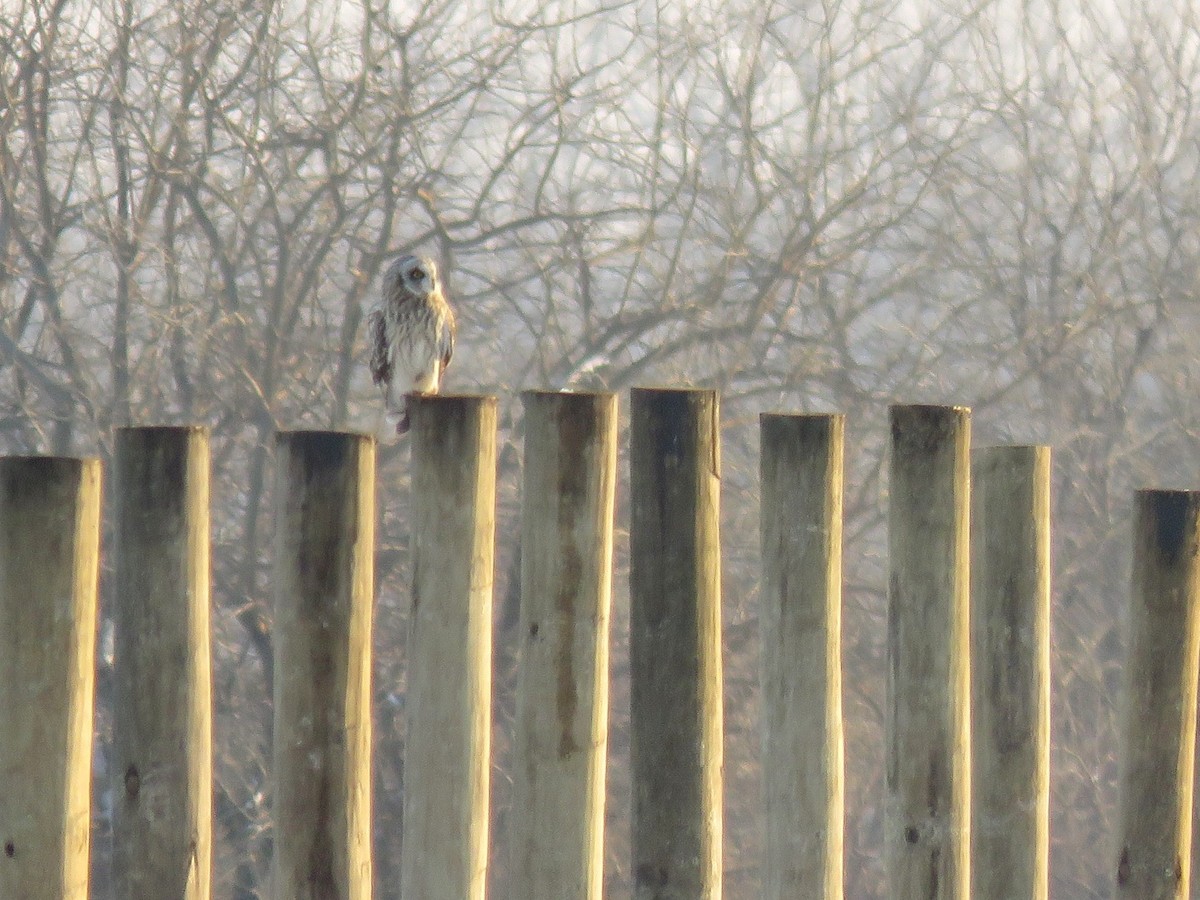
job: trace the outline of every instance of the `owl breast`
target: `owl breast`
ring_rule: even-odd
[[[414,302],[398,304],[390,311],[391,338],[389,342],[392,352],[392,376],[402,393],[435,393],[439,387],[442,366],[438,350],[440,334],[444,326],[445,316],[429,304]]]

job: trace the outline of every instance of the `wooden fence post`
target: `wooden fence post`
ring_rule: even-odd
[[[88,900],[95,639],[102,467],[97,459],[39,458],[0,458],[0,686],[0,845],[0,896],[27,900]]]
[[[410,398],[413,501],[412,523],[413,585],[408,648],[401,894],[407,900],[483,900],[486,883],[488,843],[492,593],[493,587],[496,453],[496,398],[441,395]]]
[[[276,444],[275,599],[274,637],[276,649],[274,731],[275,784],[272,808],[275,823],[272,895],[279,900],[367,900],[371,895],[371,620],[373,597],[375,508],[374,497],[375,443],[369,436],[348,433],[301,431],[279,433]]]
[[[510,895],[528,900],[602,900],[604,805],[608,704],[608,640],[616,452],[616,398],[613,394],[524,393],[525,413],[525,468],[522,500],[521,649],[517,688],[516,741],[511,839],[513,868]]]
[[[1147,490],[1136,493],[1131,624],[1123,710],[1116,888],[1116,897],[1140,900],[1180,900],[1189,896],[1191,818],[1198,668],[1200,664],[1200,492]]]
[[[991,447],[972,453],[971,517],[972,859],[972,900],[1046,900],[1048,893],[1049,803],[1050,521],[1050,447]]]
[[[723,753],[719,524],[719,427],[717,395],[713,391],[634,389],[631,396],[631,549],[630,624],[633,804],[632,835],[636,900],[720,900],[722,882],[722,775]]]
[[[968,900],[970,887],[970,754],[969,591],[970,413],[963,407],[893,406],[890,411],[891,435],[889,534],[887,767],[888,805],[884,835],[891,897],[897,900]]]
[[[768,900],[792,900],[798,896],[839,900],[843,894],[843,753],[841,669],[842,514],[844,423],[843,415],[761,415],[761,525],[763,584],[761,608],[766,859],[763,896]]]
[[[117,896],[131,900],[207,900],[210,895],[212,803],[211,742],[209,499],[209,436],[206,428],[121,428],[115,435],[115,577],[112,609],[115,651],[113,870]]]

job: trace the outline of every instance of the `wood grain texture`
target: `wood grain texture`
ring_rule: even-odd
[[[1048,897],[1050,666],[1050,447],[997,447],[973,451],[971,496],[972,776],[972,897],[976,900],[1007,900],[1015,897],[1044,900]]]
[[[634,389],[631,400],[631,558],[630,619],[632,762],[634,788],[632,830],[635,900],[720,900],[722,884],[722,788],[723,742],[719,533],[720,455],[718,400],[713,391]]]
[[[888,674],[885,845],[890,897],[899,900],[968,900],[970,887],[970,753],[969,592],[970,412],[962,407],[893,406],[891,412],[890,503],[889,507]]]
[[[611,394],[525,393],[523,397],[525,412],[525,457],[522,502],[520,654],[516,706],[516,760],[509,841],[512,865],[510,895],[535,900],[601,900],[603,881],[604,802],[608,711],[608,652],[616,456],[617,398]]]
[[[99,460],[42,457],[0,458],[0,685],[0,859],[0,896],[28,900],[88,900],[94,676],[101,485],[101,466]]]
[[[209,608],[210,601],[209,436],[206,428],[128,428],[117,430],[114,465],[115,568],[112,614],[115,648],[113,750],[114,800],[113,871],[117,897],[132,900],[206,900],[210,897],[212,800],[211,694]]]
[[[490,771],[491,645],[494,557],[496,451],[496,398],[444,396],[411,397],[413,584],[409,634],[401,893],[406,898],[482,900],[486,886]]]
[[[1189,896],[1191,827],[1198,668],[1200,664],[1200,492],[1145,490],[1135,495],[1132,599],[1129,648],[1121,718],[1120,789],[1117,822],[1116,897],[1143,900],[1180,900]]]
[[[359,433],[283,432],[276,439],[275,638],[276,643],[273,812],[275,828],[271,895],[279,900],[368,900],[372,889],[371,832],[371,622],[373,591],[375,510],[374,495],[375,443]]]
[[[763,576],[760,615],[762,649],[764,801],[766,821],[765,900],[791,900],[797,896],[838,900],[843,894],[844,755],[842,723],[841,668],[842,533],[844,415],[763,415],[760,420],[761,530]]]

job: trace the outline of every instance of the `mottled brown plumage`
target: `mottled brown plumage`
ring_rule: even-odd
[[[396,260],[384,274],[381,303],[367,316],[367,336],[371,346],[370,368],[373,380],[382,388],[388,413],[396,417],[396,434],[403,434],[410,428],[405,396],[412,393],[423,394],[437,393],[443,373],[453,354],[456,328],[455,316],[443,294],[435,262],[431,258],[410,256]]]

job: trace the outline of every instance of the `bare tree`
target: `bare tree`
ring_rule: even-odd
[[[886,897],[882,868],[883,438],[887,402],[923,400],[974,405],[978,440],[1041,441],[1056,445],[1053,892],[1104,897],[1115,769],[1113,713],[1124,642],[1130,490],[1135,484],[1192,482],[1198,444],[1195,287],[1200,224],[1195,90],[1200,66],[1200,24],[1188,3],[1117,3],[1102,14],[1072,0],[1027,0],[1022,4],[825,0],[806,5],[738,0],[696,5],[604,0],[320,4],[13,0],[0,13],[0,450],[108,454],[115,424],[198,421],[213,424],[218,896],[257,897],[270,853],[269,776],[271,678],[269,469],[272,431],[285,426],[377,428],[379,406],[362,364],[361,319],[389,256],[419,248],[441,260],[462,320],[450,387],[502,395],[501,514],[510,523],[518,504],[519,387],[625,387],[642,382],[697,382],[723,390],[728,820],[726,889],[731,897],[757,897],[760,850],[757,716],[757,410],[836,409],[849,413],[846,545],[847,895]],[[407,542],[404,452],[383,451],[376,679],[378,897],[395,897],[402,769]],[[628,886],[625,598],[617,575],[607,888],[616,897]],[[511,646],[517,547],[500,547],[495,764],[509,766]],[[98,773],[96,896],[104,896],[104,775]],[[492,893],[504,895],[503,853],[495,853]],[[505,778],[497,778],[495,816],[506,814]]]

